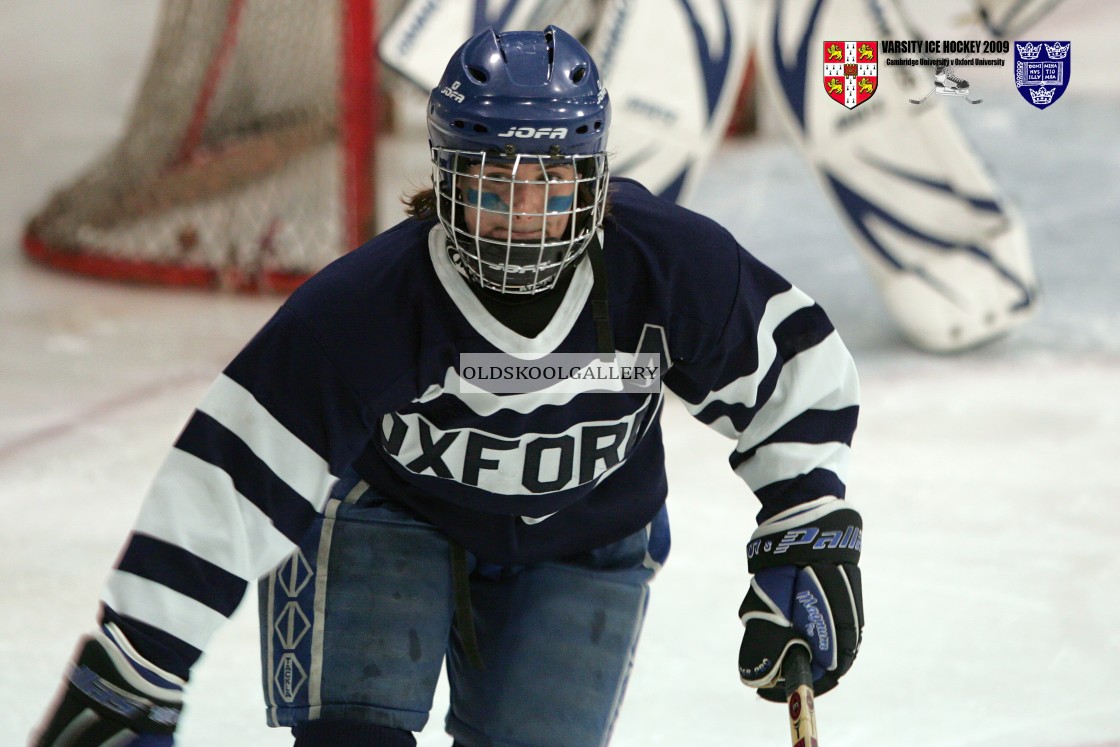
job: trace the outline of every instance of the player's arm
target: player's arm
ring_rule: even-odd
[[[59,747],[74,745],[126,744],[147,747],[165,747],[173,744],[173,736],[181,711],[184,680],[157,667],[139,654],[115,625],[109,624],[81,640],[47,720],[32,740],[33,747]]]
[[[217,379],[187,423],[155,477],[132,532],[102,592],[102,629],[116,631],[111,637],[96,634],[84,642],[71,669],[66,692],[46,721],[47,735],[75,719],[121,726],[137,733],[170,734],[174,722],[158,720],[140,706],[146,700],[164,709],[178,707],[165,685],[152,691],[148,674],[181,687],[212,634],[233,614],[249,585],[289,555],[322,508],[336,477],[368,439],[367,421],[349,385],[299,320],[282,309]],[[74,745],[102,744],[82,737]]]
[[[752,583],[739,613],[746,629],[739,662],[741,679],[769,699],[784,700],[778,685],[782,658],[792,645],[810,647],[817,692],[826,692],[849,669],[858,649],[863,621],[862,594],[858,565],[862,525],[858,512],[843,499],[852,437],[857,421],[859,389],[853,360],[823,310],[806,295],[740,249],[737,288],[719,340],[707,354],[673,364],[664,381],[681,396],[692,415],[736,441],[729,464],[763,503],[759,526],[748,545]]]

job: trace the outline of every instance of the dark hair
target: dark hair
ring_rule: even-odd
[[[402,195],[401,200],[405,207],[406,214],[411,218],[419,220],[427,220],[437,217],[436,202],[438,198],[434,186],[429,185]]]

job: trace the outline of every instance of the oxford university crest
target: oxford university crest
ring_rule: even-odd
[[[1068,86],[1070,74],[1070,41],[1014,41],[1014,71],[1016,88],[1028,103],[1040,109],[1044,109],[1059,99]]]

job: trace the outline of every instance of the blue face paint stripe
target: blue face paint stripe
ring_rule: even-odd
[[[510,210],[510,206],[495,193],[468,188],[466,192],[466,202],[473,207],[480,207],[485,210],[499,212],[505,212]],[[546,205],[546,210],[551,213],[571,211],[574,200],[574,195],[561,195],[548,198]]]
[[[480,207],[485,210],[502,211],[508,211],[511,207],[495,193],[491,192],[480,192],[479,190],[468,188],[466,192],[467,201],[471,207]]]
[[[574,199],[574,195],[566,195],[562,196],[554,196],[549,198],[546,205],[547,212],[565,212],[570,210],[573,204]]]

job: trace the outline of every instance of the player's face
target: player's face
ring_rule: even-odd
[[[567,227],[575,196],[575,168],[570,164],[543,165],[537,162],[527,161],[515,164],[490,163],[471,166],[468,175],[460,178],[464,217],[468,231],[486,238],[524,242],[560,238]]]

